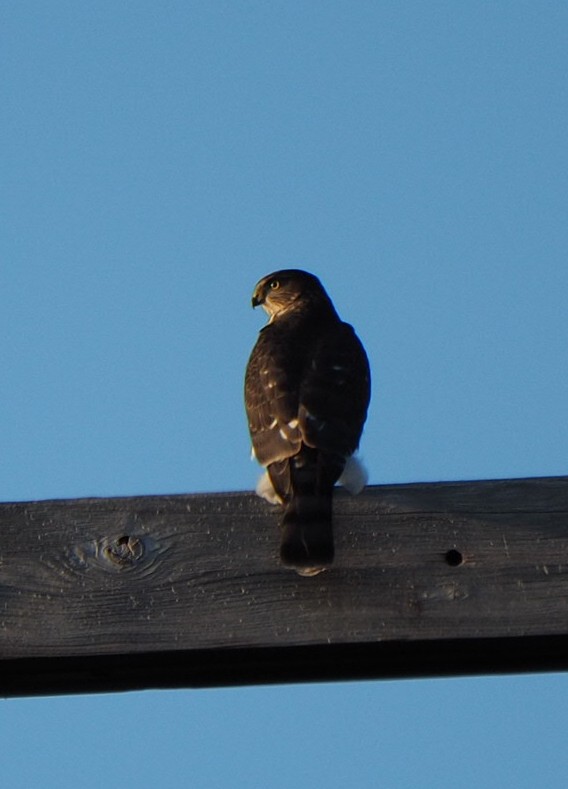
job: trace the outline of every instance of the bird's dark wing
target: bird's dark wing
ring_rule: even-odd
[[[294,338],[270,325],[261,331],[248,363],[245,379],[245,403],[254,454],[259,463],[264,466],[283,461],[297,453],[300,449],[302,439],[298,419],[298,395],[302,361],[295,359],[294,348]]]
[[[345,458],[353,454],[358,447],[367,412],[370,396],[370,375],[368,359],[362,344],[349,324],[338,321],[328,326],[316,343],[303,375],[300,387],[298,417],[303,443],[319,450],[339,455]]]

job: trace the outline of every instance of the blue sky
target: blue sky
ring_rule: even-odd
[[[374,483],[565,474],[568,442],[567,211],[568,6],[559,2],[219,2],[8,2],[2,4],[0,64],[3,230],[0,238],[1,500],[251,489],[255,480],[242,404],[242,373],[263,317],[249,309],[253,284],[269,270],[305,267],[322,277],[341,315],[355,325],[368,350],[374,377],[373,401],[361,449]],[[2,785],[14,788],[129,786],[269,786],[500,787],[565,786],[568,762],[564,745],[566,678],[562,675],[410,682],[345,684],[15,700],[1,704]]]

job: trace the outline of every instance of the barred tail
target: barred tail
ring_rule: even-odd
[[[295,495],[288,504],[283,518],[280,554],[282,562],[285,566],[296,568],[301,575],[315,575],[333,562],[334,554],[334,545],[332,523],[332,499],[330,490],[330,495]]]

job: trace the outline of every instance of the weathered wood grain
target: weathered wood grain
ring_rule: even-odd
[[[252,494],[242,493],[53,501],[0,505],[0,694],[17,694],[347,678],[556,669],[568,668],[568,477],[556,478],[368,487],[357,499],[338,491],[335,503],[336,562],[332,570],[313,578],[302,578],[277,564],[279,512]]]

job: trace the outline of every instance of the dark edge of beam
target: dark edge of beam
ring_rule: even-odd
[[[0,697],[98,693],[156,689],[206,688],[290,683],[403,679],[568,671],[568,635],[556,636],[465,639],[456,640],[351,644],[158,652],[104,656],[12,659],[0,661]]]

